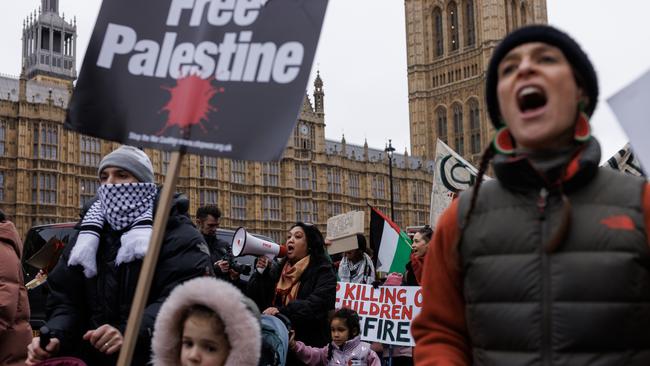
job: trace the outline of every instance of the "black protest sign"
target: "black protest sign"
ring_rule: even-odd
[[[188,152],[249,160],[276,160],[280,158],[295,124],[302,104],[328,0],[112,0],[103,2],[71,101],[65,127],[89,135],[133,145],[171,150],[186,148]]]

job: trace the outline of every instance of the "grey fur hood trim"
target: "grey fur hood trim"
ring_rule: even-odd
[[[238,289],[229,283],[210,277],[200,277],[188,281],[176,287],[163,304],[156,319],[152,341],[152,348],[153,352],[152,361],[154,366],[178,366],[180,357],[182,324],[181,320],[184,310],[193,305],[199,304],[214,310],[220,317],[224,323],[226,332],[231,348],[230,353],[224,366],[257,366],[260,357],[261,343],[261,328],[257,318],[246,305],[243,300],[244,296]]]

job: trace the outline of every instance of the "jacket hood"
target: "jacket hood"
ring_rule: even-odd
[[[9,221],[0,222],[0,241],[1,241],[11,246],[15,251],[18,257],[18,258],[22,258],[23,244],[15,227],[13,223]]]
[[[257,318],[248,307],[243,294],[235,287],[229,283],[210,277],[200,277],[188,281],[176,287],[163,304],[156,318],[152,341],[152,348],[153,352],[152,361],[154,366],[174,366],[179,365],[181,345],[182,318],[184,310],[193,305],[200,304],[213,310],[219,315],[225,326],[225,330],[231,349],[225,364],[227,366],[257,366],[260,357],[261,343],[261,328]]]

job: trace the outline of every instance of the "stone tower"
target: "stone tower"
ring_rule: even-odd
[[[314,100],[314,107],[316,113],[324,114],[324,100],[323,83],[318,70],[317,75],[314,84],[314,94],[313,92]]]
[[[484,103],[484,90],[485,74],[492,51],[501,39],[509,32],[524,24],[547,23],[546,0],[405,0],[411,151],[413,156],[418,156],[433,160],[435,156],[436,139],[439,138],[471,162],[477,165],[481,154],[493,133]]]
[[[23,24],[22,50],[23,70],[27,78],[66,86],[76,79],[76,41],[77,37],[76,24],[76,19],[71,22],[67,22],[64,16],[59,15],[59,0],[42,0],[39,10],[29,15]]]

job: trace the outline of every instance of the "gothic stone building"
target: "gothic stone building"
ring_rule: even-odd
[[[435,146],[437,137],[446,143],[469,161],[477,164],[484,148],[490,141],[492,129],[484,102],[484,92],[485,74],[491,54],[498,42],[510,31],[526,24],[547,22],[546,0],[405,0],[411,150],[413,155],[431,159],[435,158]]]
[[[63,124],[73,81],[76,77],[76,24],[67,22],[59,16],[57,0],[42,0],[40,10],[29,16],[23,27],[23,67],[20,77],[0,76],[0,207],[14,221],[23,236],[32,225],[78,220],[80,206],[94,197],[98,186],[97,167],[102,157],[120,145],[63,129]],[[185,155],[177,188],[189,197],[191,214],[203,204],[217,204],[223,212],[222,227],[233,228],[241,226],[282,241],[290,225],[296,221],[314,222],[324,231],[328,217],[354,210],[368,211],[367,204],[371,204],[390,214],[388,158],[384,150],[349,144],[343,138],[340,142],[325,140],[324,94],[322,81],[319,75],[314,82],[313,102],[306,96],[297,124],[289,140],[282,161],[269,163],[235,161],[207,156]],[[423,224],[427,221],[432,180],[433,162],[405,155],[393,156],[393,179],[396,222],[403,227]],[[157,181],[161,183],[170,163],[171,152],[145,149],[153,163]]]

